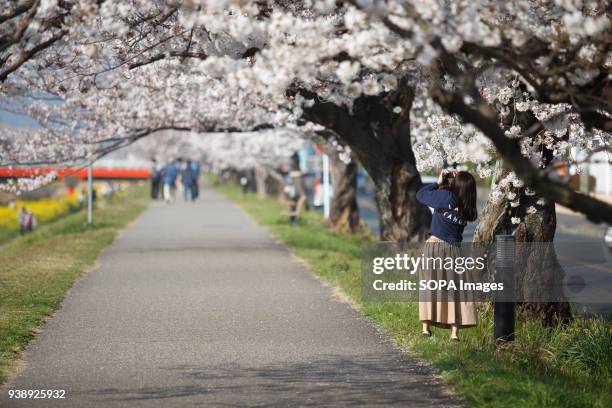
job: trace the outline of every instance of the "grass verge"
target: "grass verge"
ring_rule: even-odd
[[[384,329],[400,348],[413,350],[421,358],[435,365],[444,379],[473,407],[609,407],[612,399],[612,328],[609,321],[601,319],[577,319],[568,326],[546,329],[536,322],[517,321],[516,341],[512,346],[496,351],[492,344],[492,325],[491,310],[485,306],[480,312],[481,324],[477,327],[461,332],[462,341],[459,345],[448,342],[449,331],[433,328],[433,337],[429,339],[421,337],[417,303],[385,302],[365,302],[361,301],[360,276],[360,258],[362,246],[376,239],[370,234],[340,235],[329,232],[321,216],[313,212],[302,214],[296,227],[289,228],[286,217],[278,215],[286,208],[275,200],[261,200],[251,195],[243,198],[238,187],[222,185],[217,188],[239,205],[258,223],[266,227],[275,238],[283,242],[294,254],[308,262],[312,271],[343,291],[356,303],[361,306],[362,313]]]
[[[148,204],[148,193],[145,187],[136,187],[120,194],[107,201],[100,200],[94,213],[94,224],[90,226],[85,223],[86,216],[84,209],[48,223],[24,237],[16,239],[0,247],[0,384],[6,380],[7,375],[20,352],[33,336],[37,327],[59,306],[67,291],[73,284],[76,278],[92,267],[100,251],[113,241],[118,231],[137,216]]]

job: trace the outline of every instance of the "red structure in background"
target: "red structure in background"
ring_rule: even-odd
[[[4,167],[0,167],[0,178],[27,178],[45,175],[52,172],[56,173],[58,178],[62,179],[66,177],[74,177],[83,180],[87,179],[87,168],[50,168]],[[139,168],[94,168],[92,174],[94,179],[134,180],[142,180],[151,178],[149,169]]]

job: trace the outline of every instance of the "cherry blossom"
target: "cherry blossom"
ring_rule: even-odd
[[[219,131],[246,132],[272,128],[286,128],[301,133],[315,132],[327,124],[312,123],[305,112],[317,102],[351,111],[358,100],[381,98],[412,87],[415,97],[410,113],[413,150],[420,170],[429,170],[449,162],[474,164],[481,177],[492,176],[500,159],[511,167],[515,175],[537,191],[592,215],[609,208],[587,197],[568,194],[564,187],[544,182],[547,164],[542,149],[572,161],[571,151],[609,151],[611,127],[608,72],[612,62],[610,21],[603,1],[518,1],[512,2],[419,0],[407,1],[287,2],[230,0],[218,2],[122,0],[13,2],[0,18],[0,96],[4,99],[20,99],[24,110],[42,124],[27,138],[5,137],[0,150],[2,164],[77,160],[106,153],[163,129],[188,130],[202,133]],[[508,183],[513,192],[521,195],[524,187]],[[403,115],[404,106],[395,106],[392,114]],[[57,98],[60,103],[49,103],[47,98]]]

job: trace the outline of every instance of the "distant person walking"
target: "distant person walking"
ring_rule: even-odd
[[[196,161],[191,161],[190,166],[192,174],[192,179],[191,190],[192,200],[195,201],[199,196],[199,181],[201,170],[200,164]]]
[[[248,179],[247,177],[243,175],[240,179],[240,183],[242,191],[242,196],[244,197],[247,195],[248,191],[249,184]]]
[[[152,159],[153,165],[151,169],[151,199],[156,200],[159,198],[161,192],[162,178],[162,172],[163,166],[157,163],[155,159]]]
[[[303,208],[306,201],[306,196],[303,192],[296,184],[292,178],[289,178],[287,184],[284,188],[284,201],[289,207],[288,211],[283,211],[281,214],[289,217],[289,225],[292,227],[296,225],[298,217]]]
[[[176,189],[177,186],[176,183],[178,175],[178,168],[174,162],[170,162],[165,166],[164,185],[164,198],[167,203],[173,203],[175,199]]]
[[[185,202],[188,202],[193,197],[192,190],[193,179],[193,175],[191,167],[191,163],[188,161],[182,162],[181,160],[180,172],[182,188],[182,195]]]

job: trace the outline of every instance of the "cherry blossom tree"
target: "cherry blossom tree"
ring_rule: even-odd
[[[221,170],[232,170],[247,174],[253,174],[258,195],[264,198],[267,194],[267,183],[269,179],[273,180],[278,187],[277,192],[282,192],[284,181],[281,175],[277,172],[277,168],[289,166],[291,162],[291,158],[295,152],[305,146],[306,140],[292,132],[285,129],[276,129],[272,130],[263,130],[255,133],[250,132],[223,134],[225,133],[215,133],[204,135],[194,140],[193,145],[199,147],[207,161],[213,168]]]
[[[284,181],[281,175],[277,173],[277,168],[289,165],[291,156],[298,150],[305,146],[307,140],[287,129],[269,129],[256,132],[226,133],[201,133],[170,130],[161,131],[140,140],[129,147],[129,151],[135,155],[148,159],[155,159],[160,162],[167,162],[180,157],[200,161],[206,164],[208,168],[216,173],[229,172],[250,176],[251,174],[260,175],[260,179],[253,180],[258,185],[258,191],[262,196],[266,196],[265,181],[268,177],[275,179],[282,188]]]
[[[48,64],[46,69],[35,69],[32,77],[15,80],[62,95],[65,115],[42,113],[45,118],[70,115],[77,109],[90,118],[73,120],[86,135],[87,143],[107,143],[133,139],[160,128],[182,127],[208,131],[235,126],[224,122],[215,97],[208,92],[209,80],[223,80],[222,91],[231,89],[254,96],[255,104],[236,100],[226,106],[243,107],[263,124],[270,124],[269,115],[253,115],[253,107],[263,107],[268,112],[275,112],[274,126],[311,120],[303,111],[313,105],[302,94],[324,97],[341,109],[350,109],[351,98],[362,94],[360,81],[348,87],[353,72],[360,72],[359,63],[347,66],[342,60],[348,53],[359,54],[374,68],[393,69],[404,58],[398,50],[391,50],[386,58],[371,47],[386,40],[387,29],[381,24],[367,32],[360,43],[337,39],[338,19],[327,15],[316,16],[311,9],[281,5],[270,10],[266,7],[236,4],[236,11],[229,12],[212,6],[204,10],[187,3],[176,7],[160,2],[148,7],[142,2],[130,8],[128,4],[118,1],[115,8],[106,7],[106,3],[83,19],[71,32],[77,33],[64,41],[72,46],[72,52],[44,51]],[[371,173],[378,179],[383,238],[423,237],[429,215],[416,204],[414,194],[421,183],[408,150],[395,158],[394,163],[375,170],[376,163],[387,162],[366,160]],[[368,75],[364,84],[369,95],[383,94],[395,87],[397,80],[392,74]],[[186,98],[180,113],[176,101],[150,99],[137,85],[139,77],[145,88],[154,83],[152,94]],[[216,109],[214,123],[196,117],[188,108],[210,106]],[[200,85],[206,92],[174,92],[177,82]],[[126,114],[141,118],[146,125],[126,124]],[[245,131],[258,125],[241,117],[238,124]],[[389,115],[393,107],[390,100],[376,103]],[[422,222],[415,228],[410,225],[413,212],[420,213]],[[378,145],[367,146],[362,143],[355,151],[358,156]],[[83,122],[94,117],[99,126],[84,126]],[[295,42],[288,33],[294,29],[302,42]],[[164,124],[153,126],[143,112],[150,112],[150,119]],[[413,180],[406,195],[402,181]],[[326,49],[321,41],[325,37],[333,41]],[[392,170],[399,174],[409,169],[407,175],[392,177]],[[169,78],[152,79],[166,71]],[[119,101],[125,101],[127,109],[122,108]],[[327,120],[325,116],[317,115],[319,121]],[[373,139],[375,134],[369,130],[368,138]],[[331,127],[335,125],[327,121],[322,124]],[[323,66],[312,65],[320,60]],[[111,135],[102,136],[98,130]],[[337,70],[343,81],[338,81]],[[362,160],[372,157],[364,154]]]
[[[595,1],[587,2],[457,2],[450,5],[435,1],[399,2],[357,2],[409,42],[419,41],[422,47],[421,59],[428,71],[431,86],[430,94],[448,113],[458,115],[463,122],[473,124],[491,140],[508,165],[520,176],[521,180],[547,197],[586,214],[595,221],[609,219],[610,207],[548,181],[545,173],[529,162],[528,143],[536,152],[543,144],[554,152],[567,152],[572,139],[581,139],[587,149],[609,148],[611,130],[608,71],[611,63],[609,10],[604,2]],[[527,112],[519,122],[517,112]],[[504,126],[504,121],[515,127]],[[519,105],[508,107],[511,102]]]
[[[596,85],[602,83],[592,66],[605,66],[609,23],[598,2],[550,4],[552,12],[529,2],[506,3],[472,2],[448,6],[438,1],[394,2],[260,2],[227,2],[203,5],[193,2],[126,2],[118,0],[79,8],[45,2],[45,16],[64,10],[70,31],[54,44],[40,51],[35,59],[21,65],[22,72],[35,75],[16,75],[11,87],[25,84],[73,99],[65,108],[74,110],[90,94],[91,104],[80,105],[83,112],[91,112],[103,93],[113,108],[121,100],[131,107],[135,102],[166,127],[226,127],[233,116],[194,119],[205,105],[217,108],[207,91],[209,81],[217,81],[224,92],[230,89],[250,95],[252,104],[235,98],[233,106],[262,108],[266,112],[276,112],[276,127],[281,121],[296,123],[308,119],[336,132],[347,143],[375,180],[384,238],[407,239],[421,235],[428,219],[414,202],[414,191],[421,185],[408,133],[415,84],[428,83],[430,96],[449,113],[458,114],[485,134],[522,180],[543,195],[589,214],[592,218],[605,217],[610,207],[543,180],[516,141],[512,142],[491,115],[496,112],[480,94],[479,73],[503,66],[509,74],[499,76],[499,81],[508,81],[513,74],[538,103],[555,106],[577,99],[572,108],[589,131],[606,131],[607,105]],[[103,104],[96,114],[100,128],[126,131],[128,140],[149,131],[146,126],[126,127],[125,120],[115,120],[117,127],[107,126],[116,112]],[[573,54],[585,56],[568,72],[556,70],[558,78],[551,82],[545,68],[552,63],[562,67]],[[540,65],[527,66],[530,59],[517,53],[534,43],[542,57]],[[248,120],[241,116],[238,125],[244,129],[271,124],[269,118]],[[582,82],[587,76],[592,81],[568,94],[563,84]],[[139,87],[148,87],[164,100],[145,98]],[[500,56],[508,49],[515,52],[514,64]],[[195,92],[184,92],[194,84]],[[180,83],[187,85],[172,93]],[[147,106],[143,101],[156,101]]]
[[[572,149],[591,151],[609,150],[611,124],[609,67],[611,63],[609,10],[604,2],[458,2],[448,5],[442,2],[416,2],[378,4],[375,11],[370,4],[361,5],[409,42],[418,38],[429,61],[423,61],[429,95],[448,115],[432,113],[432,109],[423,110],[434,122],[446,124],[444,132],[455,133],[458,139],[467,138],[463,128],[455,126],[456,119],[462,125],[471,124],[490,140],[495,152],[486,145],[487,157],[495,159],[494,188],[476,232],[475,240],[491,242],[497,232],[513,232],[518,241],[553,241],[556,223],[554,201],[582,212],[595,221],[610,220],[611,206],[589,198],[555,182],[551,176],[554,158],[564,158],[579,165],[571,156]],[[553,260],[552,265],[543,265],[536,259],[526,259],[522,283],[533,287],[554,284],[561,276],[555,257],[545,257]],[[528,304],[527,312],[546,322],[569,315],[569,306],[563,303]],[[490,172],[482,162],[478,164],[481,171]],[[445,150],[443,142],[431,147]],[[474,130],[469,126],[467,139]]]
[[[42,52],[51,47],[67,35],[68,27],[81,12],[86,12],[87,4],[82,9],[78,2],[62,2],[42,0],[27,0],[21,1],[9,0],[4,6],[0,18],[0,81],[4,82],[8,76],[18,70],[25,64],[36,58]]]
[[[612,63],[609,5],[602,0],[445,1],[441,0],[266,1],[250,2],[231,0],[221,2],[120,0],[94,1],[14,1],[0,18],[0,95],[27,99],[28,112],[44,125],[39,134],[25,142],[41,159],[64,158],[102,153],[163,129],[186,129],[198,131],[250,131],[266,128],[302,128],[307,132],[332,131],[369,173],[375,183],[382,239],[406,241],[423,238],[431,215],[414,199],[421,182],[418,170],[442,166],[443,160],[474,163],[481,175],[493,175],[496,184],[477,231],[477,239],[489,243],[498,231],[513,232],[520,240],[553,240],[555,228],[554,202],[583,213],[592,220],[612,222],[612,207],[550,179],[554,158],[565,158],[574,163],[572,148],[590,153],[610,149],[611,114],[609,69]],[[24,160],[15,138],[4,138],[2,156]],[[58,105],[33,100],[50,96],[62,99]],[[484,147],[479,156],[467,154],[479,141]]]

